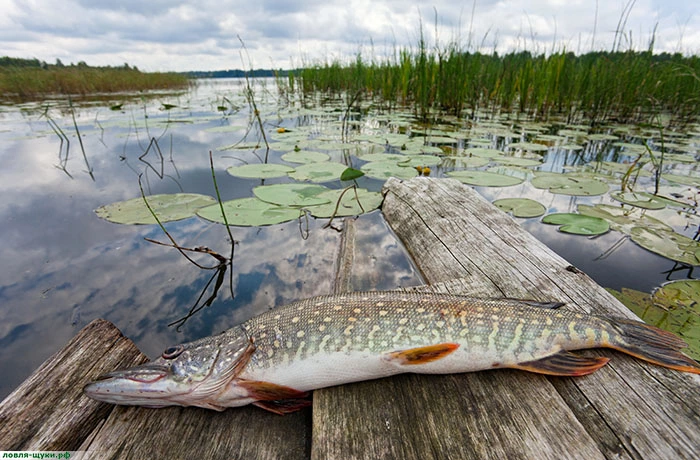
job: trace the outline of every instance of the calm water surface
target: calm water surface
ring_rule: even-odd
[[[252,156],[245,150],[217,150],[240,141],[257,142],[256,129],[248,130],[250,113],[240,94],[240,80],[203,81],[198,87],[180,96],[164,95],[151,100],[125,102],[121,110],[110,110],[110,104],[76,106],[75,114],[88,162],[83,157],[69,110],[55,106],[45,116],[37,104],[0,107],[0,240],[0,375],[0,397],[6,396],[43,361],[62,347],[78,330],[97,317],[111,320],[149,356],[158,355],[166,346],[220,332],[265,310],[301,298],[331,291],[341,234],[323,227],[328,220],[310,218],[308,223],[293,222],[260,228],[231,228],[236,243],[233,273],[233,300],[226,281],[213,304],[190,318],[179,330],[167,324],[186,316],[213,273],[196,268],[173,249],[148,243],[144,237],[166,241],[158,226],[130,226],[114,224],[98,218],[93,210],[102,205],[139,196],[138,177],[141,173],[146,194],[186,191],[214,196],[208,153],[212,150],[223,200],[251,196],[251,188],[261,181],[233,178],[224,169]],[[674,263],[634,245],[614,231],[593,240],[564,234],[536,219],[519,220],[525,228],[604,286],[649,291],[663,282]],[[358,217],[357,251],[366,270],[353,273],[354,289],[386,289],[421,284],[421,278],[378,211]],[[225,227],[195,217],[165,225],[182,247],[206,246],[227,256],[231,246]],[[527,182],[515,187],[477,189],[488,198],[528,196],[548,206],[550,212],[573,212],[578,203],[612,202],[608,197],[572,198],[534,189]],[[272,133],[278,125],[293,128],[319,122],[310,116],[292,117],[264,99],[275,99],[262,88],[259,95],[266,127]],[[383,182],[365,177],[359,180],[360,186],[379,191]],[[70,139],[69,152],[51,126],[52,119]],[[156,138],[163,157],[153,148],[145,154],[151,138]],[[672,272],[671,279],[687,278],[688,270]],[[283,152],[273,149],[269,158],[275,162]],[[198,260],[211,265],[214,260],[201,255]],[[543,168],[552,168],[555,159],[549,157]],[[289,179],[271,179],[265,183],[289,182]],[[163,102],[178,107],[163,111]],[[340,188],[340,181],[324,185]],[[434,177],[444,172],[435,167]]]

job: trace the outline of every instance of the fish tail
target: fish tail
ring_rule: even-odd
[[[687,343],[672,333],[650,325],[637,321],[615,318],[610,323],[619,334],[617,337],[612,337],[607,346],[633,356],[657,365],[681,371],[700,374],[700,364],[693,359],[683,354],[680,350],[687,347]]]

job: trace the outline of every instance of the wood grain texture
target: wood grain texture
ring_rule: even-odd
[[[386,184],[383,210],[387,220],[403,242],[430,283],[459,279],[482,295],[489,295],[565,301],[568,308],[590,313],[636,318],[631,312],[582,272],[571,269],[567,262],[518,226],[516,222],[486,201],[472,189],[454,180],[420,178],[403,182],[391,178]],[[651,365],[619,353],[605,350],[588,353],[612,358],[612,362],[599,371],[585,378],[544,378],[554,388],[606,457],[657,458],[694,458],[700,450],[700,376],[677,372]],[[515,387],[509,385],[492,393],[494,397],[501,397]]]
[[[61,350],[45,362],[0,404],[0,450],[76,450],[93,429],[105,418],[112,408],[108,405],[91,400],[82,394],[82,389],[85,384],[99,375],[117,368],[130,366],[142,363],[147,359],[129,339],[125,338],[117,328],[105,320],[95,320],[86,326]]]

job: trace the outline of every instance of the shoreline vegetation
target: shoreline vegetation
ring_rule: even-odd
[[[389,109],[410,107],[420,119],[428,121],[440,113],[463,117],[474,117],[478,112],[501,113],[543,121],[553,117],[570,123],[579,122],[594,124],[613,121],[657,124],[662,115],[666,124],[685,124],[696,121],[700,112],[700,57],[666,53],[654,54],[651,47],[648,51],[598,51],[579,55],[562,51],[545,55],[522,51],[503,54],[462,51],[457,44],[430,47],[421,39],[416,48],[396,49],[392,58],[365,57],[360,52],[351,60],[329,60],[290,70],[242,70],[147,73],[125,64],[120,67],[91,67],[84,63],[64,65],[58,60],[53,65],[34,59],[0,57],[0,99],[13,102],[22,102],[60,95],[85,95],[152,90],[183,90],[197,78],[226,77],[274,77],[280,95],[288,98],[295,96],[304,101],[317,101],[319,95],[325,98],[343,98],[350,105],[369,101]]]
[[[136,68],[127,64],[117,67],[92,67],[81,61],[77,64],[63,65],[59,59],[53,65],[34,59],[26,59],[6,57],[0,57],[0,102],[25,102],[60,96],[87,96],[97,94],[106,94],[156,90],[179,90],[186,89],[192,81],[186,75],[173,72],[142,72]]]

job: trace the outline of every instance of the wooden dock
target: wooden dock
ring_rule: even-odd
[[[343,459],[384,458],[417,459],[444,458],[467,459],[691,459],[700,456],[700,377],[651,365],[614,351],[597,350],[584,353],[612,358],[609,364],[593,374],[577,378],[548,377],[509,369],[441,376],[408,374],[314,391],[312,408],[281,417],[250,406],[217,412],[196,408],[168,408],[156,410],[137,407],[118,407],[92,401],[81,394],[82,385],[103,372],[145,361],[146,357],[110,323],[97,319],[84,328],[66,347],[51,358],[0,404],[0,450],[53,450],[86,451],[84,458],[162,458]],[[517,223],[467,187],[453,180],[418,178],[409,181],[389,180],[385,186],[384,216],[420,268],[427,285],[418,289],[493,297],[509,297],[566,301],[567,307],[582,312],[635,317],[607,292],[519,227]],[[346,225],[335,291],[347,290],[355,251],[351,219]]]

